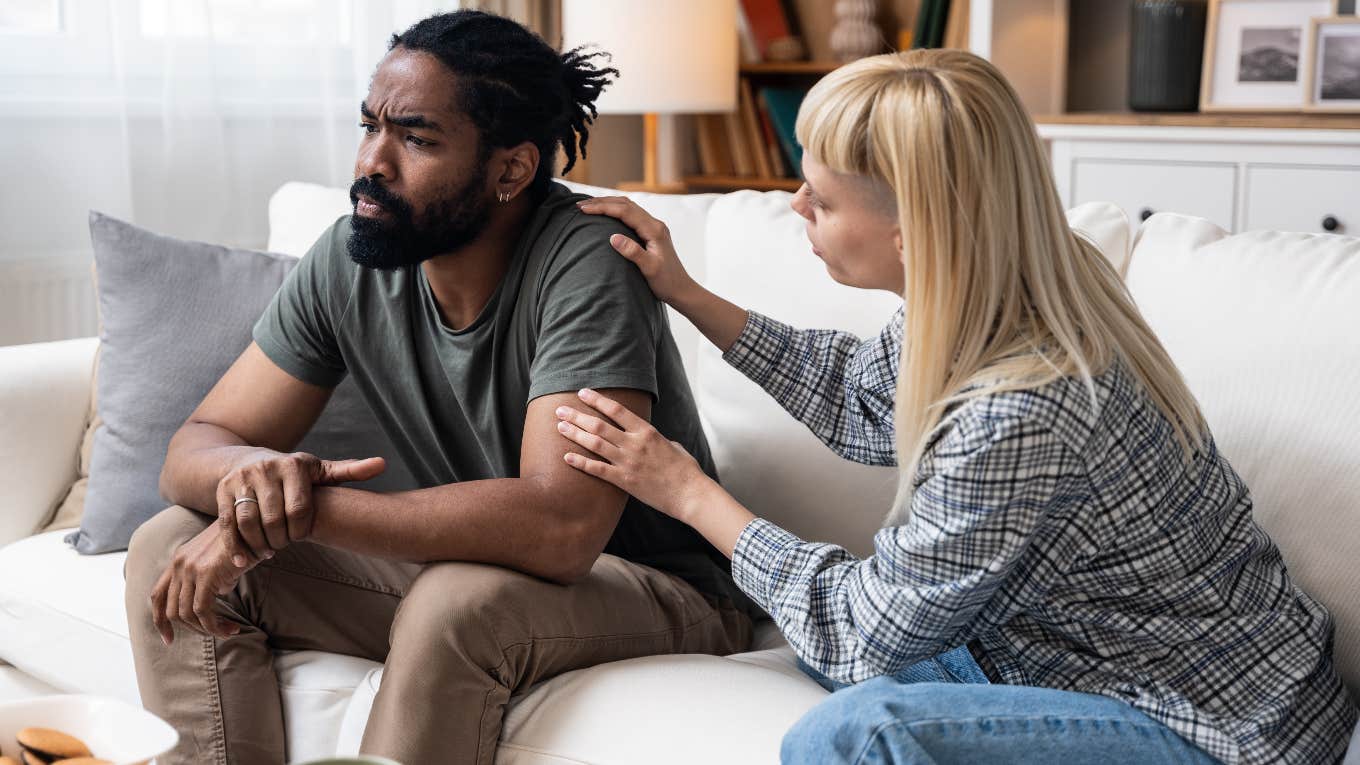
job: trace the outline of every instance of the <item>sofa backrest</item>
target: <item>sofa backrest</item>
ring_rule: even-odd
[[[836,542],[861,555],[868,553],[896,490],[897,469],[865,467],[838,458],[756,386],[721,360],[721,355],[682,317],[671,311],[671,326],[685,363],[722,480],[729,490],[753,511],[807,538]],[[595,196],[626,195],[667,225],[687,270],[724,297],[798,327],[839,329],[867,338],[880,331],[902,301],[895,294],[866,292],[836,284],[813,253],[804,231],[804,222],[790,207],[790,193],[742,191],[728,194],[673,195],[632,192],[567,183],[572,189]],[[347,192],[292,182],[276,192],[270,203],[270,249],[300,256],[333,220],[350,209]],[[1128,218],[1114,205],[1093,202],[1067,212],[1074,230],[1087,236],[1121,271],[1128,260]]]
[[[1337,624],[1336,660],[1353,696],[1360,688],[1360,567],[1352,568],[1360,551],[1360,238],[1260,231],[1231,235],[1207,220],[1160,213],[1143,224],[1134,247],[1127,282],[1142,312],[1171,355],[1198,400],[1219,447],[1254,495],[1254,516],[1281,549],[1294,582],[1329,608]]]

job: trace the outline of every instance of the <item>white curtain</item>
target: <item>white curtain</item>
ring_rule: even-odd
[[[22,291],[16,280],[54,263],[88,263],[87,210],[100,210],[162,233],[237,246],[263,248],[267,238],[266,206],[269,195],[284,181],[301,180],[333,185],[348,184],[358,139],[358,104],[391,34],[434,12],[458,7],[457,0],[0,0],[0,104],[7,128],[0,139],[0,166],[8,171],[0,186],[0,294],[6,286]],[[5,319],[0,305],[0,343],[53,338],[16,336],[17,319]]]

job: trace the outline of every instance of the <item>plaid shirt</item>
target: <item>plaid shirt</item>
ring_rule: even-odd
[[[762,518],[749,523],[736,544],[732,573],[739,586],[770,613],[800,658],[835,680],[851,683],[886,674],[966,643],[994,681],[1098,694],[1124,700],[1223,762],[1335,762],[1344,752],[1357,714],[1331,661],[1333,622],[1325,609],[1291,583],[1277,548],[1252,519],[1250,493],[1211,440],[1187,463],[1167,421],[1120,362],[1095,378],[1098,409],[1081,381],[1067,378],[1036,389],[983,396],[954,407],[936,432],[917,472],[907,520],[875,534],[873,556],[860,560],[836,545],[806,542]],[[892,463],[892,401],[901,336],[901,312],[878,338],[862,343],[845,333],[795,330],[752,312],[744,332],[725,357],[842,455],[879,465]]]

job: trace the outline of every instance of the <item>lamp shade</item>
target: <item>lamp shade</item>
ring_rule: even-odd
[[[737,0],[563,0],[563,50],[590,43],[609,53],[620,75],[601,95],[596,106],[604,114],[727,112],[737,108]]]

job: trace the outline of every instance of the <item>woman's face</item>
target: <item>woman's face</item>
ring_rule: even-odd
[[[802,164],[805,182],[792,201],[792,208],[807,221],[806,232],[816,255],[823,260],[831,277],[842,284],[859,288],[888,290],[900,295],[904,290],[904,271],[901,256],[902,239],[891,194],[883,185],[865,177],[837,173],[805,153]]]

